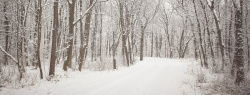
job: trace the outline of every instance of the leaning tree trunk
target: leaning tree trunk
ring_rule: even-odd
[[[200,42],[199,40],[200,44],[201,53],[199,54],[202,54],[203,62],[204,65],[207,69],[208,67],[208,63],[207,65],[206,57],[203,46],[201,45],[203,45],[202,41],[201,30],[200,22],[198,16],[195,3],[194,0],[193,1],[195,11],[196,19],[198,24],[196,25],[198,25],[198,29],[199,33],[198,32],[199,36],[199,37]]]

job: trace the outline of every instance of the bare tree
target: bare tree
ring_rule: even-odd
[[[208,68],[208,64],[206,58],[206,56],[204,50],[203,43],[202,45],[203,42],[201,34],[201,28],[200,21],[198,17],[197,8],[196,7],[195,0],[193,0],[193,3],[195,11],[196,18],[198,31],[200,46],[201,53],[200,57],[202,54],[203,62],[201,64],[203,63],[206,68]]]
[[[152,15],[146,16],[145,11],[147,10],[145,9],[141,12],[143,12],[142,16],[143,14],[143,18],[145,18],[145,21],[141,21],[141,26],[140,27],[141,31],[141,35],[140,48],[140,61],[144,60],[143,59],[143,52],[144,44],[143,46],[144,42],[144,37],[145,31],[148,25],[154,18],[158,11],[160,3],[160,1],[158,1],[158,4],[156,6]]]
[[[216,32],[218,36],[218,42],[220,49],[221,55],[222,59],[221,57],[222,61],[222,66],[221,70],[224,70],[224,66],[228,64],[225,64],[225,63],[224,48],[222,40],[221,28],[219,19],[217,14],[216,13],[214,2],[214,0],[207,0],[208,5],[213,15],[214,20],[216,25],[216,28],[217,32]]]

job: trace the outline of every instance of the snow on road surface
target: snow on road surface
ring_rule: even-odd
[[[144,61],[139,62],[132,66],[128,68],[119,68],[118,70],[110,71],[88,71],[80,72],[71,78],[63,79],[56,83],[52,83],[47,81],[42,82],[37,85],[28,88],[16,89],[15,90],[11,89],[3,89],[3,92],[0,91],[0,93],[11,94],[18,94],[18,95],[22,94],[24,95],[31,94],[35,95],[36,94],[45,95],[43,94],[52,95],[195,95],[196,93],[195,89],[189,85],[194,83],[195,78],[186,72],[190,69],[189,65],[193,63],[191,61],[185,60],[170,59],[160,58],[144,58]]]

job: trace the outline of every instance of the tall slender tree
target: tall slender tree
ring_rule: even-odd
[[[89,3],[88,8],[91,8],[87,14],[85,21],[86,21],[85,24],[84,32],[84,36],[80,37],[84,39],[80,39],[84,41],[82,42],[81,43],[80,56],[80,60],[79,71],[81,71],[83,63],[84,60],[87,55],[87,50],[89,39],[90,25],[92,12],[92,8],[91,7],[93,6],[94,0],[89,0]]]
[[[69,47],[67,47],[67,58],[65,62],[64,63],[63,67],[64,71],[67,71],[68,66],[70,69],[72,65],[72,57],[73,47],[73,43],[74,27],[74,20],[75,6],[76,0],[67,0],[69,8],[69,24],[68,22],[69,26],[69,41],[68,43]]]
[[[43,79],[43,74],[41,64],[41,55],[40,57],[41,53],[40,50],[41,52],[41,27],[42,29],[41,24],[42,20],[41,22],[42,18],[42,0],[38,0],[38,7],[37,12],[38,10],[38,15],[37,28],[38,40],[37,45],[38,43],[37,47],[38,45],[37,50],[38,63],[37,61],[40,71],[40,78]]]
[[[5,38],[6,39],[5,41],[6,45],[5,43],[5,49],[7,53],[9,50],[9,22],[8,17],[6,13],[7,13],[7,9],[8,3],[6,0],[4,3],[4,16],[5,20],[4,21],[5,35],[6,35]],[[7,65],[8,65],[8,58],[6,54],[5,56],[5,60],[4,64]]]
[[[56,47],[57,43],[56,45],[57,41],[56,42],[57,38],[57,34],[59,26],[58,23],[58,0],[55,0],[54,3],[54,15],[53,28],[52,33],[53,31],[52,36],[52,42],[51,55],[51,59],[50,66],[49,75],[55,75],[55,68],[56,54]]]

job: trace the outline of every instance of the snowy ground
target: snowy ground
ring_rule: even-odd
[[[136,63],[136,64],[128,68],[127,67],[121,68],[117,70],[105,71],[92,71],[86,70],[82,72],[75,71],[63,72],[56,72],[63,74],[58,76],[51,81],[43,80],[40,81],[33,86],[21,88],[22,89],[15,89],[1,88],[0,95],[61,95],[195,95],[199,92],[195,88],[195,77],[190,74],[191,69],[190,64],[195,64],[195,61],[185,60],[170,59],[160,58],[144,58],[144,61]]]

